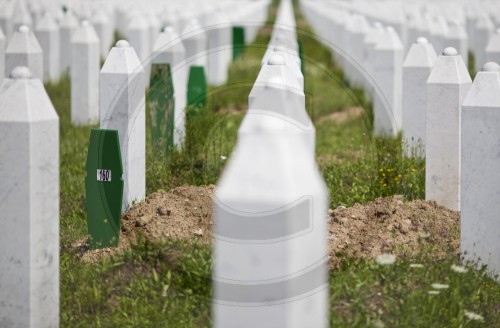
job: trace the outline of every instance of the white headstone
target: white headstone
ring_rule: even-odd
[[[87,21],[83,21],[80,27],[77,28],[72,38],[72,45],[71,86],[71,123],[77,125],[81,125],[97,123],[99,120],[99,79],[100,55],[99,40],[95,31],[91,24]]]
[[[427,87],[426,83],[437,57],[433,47],[426,38],[421,37],[412,45],[406,57],[403,67],[403,96],[402,119],[403,141],[407,156],[414,156],[425,157],[426,110]]]
[[[385,33],[385,37],[380,38],[375,47],[374,52],[375,56],[374,67],[374,75],[377,85],[375,90],[374,105],[374,131],[376,135],[397,135],[401,128],[402,120],[401,108],[402,106],[402,77],[403,53],[403,46],[397,34],[392,28],[388,27]]]
[[[500,28],[498,29],[497,29],[495,34],[491,37],[486,49],[486,60],[489,62],[495,62],[499,63],[500,61]]]
[[[367,33],[364,40],[364,46],[363,61],[365,65],[365,87],[368,91],[367,97],[373,97],[375,93],[374,87],[375,81],[374,67],[375,55],[375,47],[379,40],[385,36],[384,26],[379,22],[375,22],[372,27],[368,29]]]
[[[1,27],[0,28],[0,85],[1,85],[4,79],[5,75],[5,55],[6,39]]]
[[[43,80],[43,52],[35,36],[28,26],[21,26],[13,35],[9,43],[5,52],[5,73],[12,72],[13,69],[18,66],[27,66],[35,78]]]
[[[48,11],[39,21],[36,27],[35,33],[39,43],[43,51],[44,81],[57,81],[60,76],[60,40],[59,27],[55,20]]]
[[[152,48],[150,32],[150,28],[148,23],[141,13],[133,16],[128,25],[126,34],[129,42],[130,46],[133,47],[144,68],[146,76],[146,82],[149,86],[150,72],[151,66],[150,57],[152,53]]]
[[[208,83],[215,85],[220,85],[226,82],[228,75],[228,70],[232,57],[232,27],[227,16],[221,12],[214,12],[209,17],[207,25],[205,29],[207,31],[208,47],[208,66],[207,79]]]
[[[475,57],[475,71],[480,71],[483,66],[486,62],[486,48],[490,39],[494,32],[495,27],[491,19],[488,14],[484,14],[479,17],[475,26],[474,35],[474,45],[473,49]]]
[[[206,71],[207,65],[207,36],[205,32],[201,26],[196,19],[191,19],[184,29],[182,35],[182,37],[186,52],[186,64],[192,66],[203,66]]]
[[[461,106],[471,86],[472,81],[462,58],[454,48],[446,48],[441,56],[439,56],[432,70],[427,83],[426,120],[426,182],[425,186],[426,200],[436,201],[440,205],[456,211],[460,211],[460,136]]]
[[[328,289],[326,227],[326,215],[328,200],[326,187],[300,131],[300,123],[293,118],[279,113],[287,110],[275,108],[275,112],[264,110],[249,110],[245,118],[247,127],[239,132],[238,144],[219,181],[215,199],[214,238],[213,295],[212,310],[214,327],[220,328],[227,327],[328,327]],[[271,99],[267,98],[254,101],[263,103]],[[286,102],[279,105],[286,107]]]
[[[178,147],[182,147],[185,137],[185,109],[187,101],[187,89],[188,71],[185,65],[185,60],[186,52],[181,39],[172,27],[167,27],[160,34],[154,46],[153,57],[152,63],[165,64],[170,64],[171,72],[173,81],[175,100],[174,123],[174,144]]]
[[[71,11],[67,11],[62,18],[60,22],[60,73],[66,73],[70,69],[72,62],[71,54],[72,50],[72,46],[71,42],[72,36],[79,24],[78,20]]]
[[[123,176],[124,183],[123,210],[127,209],[135,201],[139,201],[145,198],[146,175],[145,170],[145,94],[146,82],[143,67],[134,50],[127,41],[121,40],[111,50],[101,70],[100,77],[100,128],[118,130],[124,171]]]
[[[59,120],[55,110],[40,80],[32,78],[27,67],[16,67],[12,73],[10,79],[6,79],[0,88],[0,129],[2,137],[0,139],[0,192],[0,227],[0,289],[0,322],[3,327],[59,327]]]
[[[450,23],[447,35],[445,37],[445,47],[451,47],[455,48],[462,57],[466,65],[468,64],[468,54],[469,48],[467,32],[465,27],[456,20]]]
[[[100,54],[101,58],[105,59],[109,52],[111,45],[112,47],[113,35],[113,27],[111,19],[107,13],[103,10],[98,10],[96,14],[92,19],[92,23],[99,38],[100,42]]]
[[[15,7],[14,12],[13,21],[13,25],[14,31],[18,30],[20,26],[28,26],[31,30],[33,27],[33,23],[31,15],[27,6],[24,0],[18,0]]]
[[[461,239],[461,252],[465,255],[465,259],[488,265],[489,271],[500,274],[500,221],[498,215],[500,211],[500,203],[497,198],[500,193],[500,178],[498,174],[498,167],[500,163],[500,154],[498,150],[498,140],[500,140],[500,68],[498,64],[490,62],[484,66],[482,71],[477,74],[470,90],[462,106],[461,147]]]

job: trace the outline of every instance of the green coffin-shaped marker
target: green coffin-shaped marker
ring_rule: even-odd
[[[87,221],[89,236],[89,243],[90,249],[94,249],[118,246],[119,242],[122,203],[124,184],[122,177],[123,171],[119,140],[118,131],[114,130],[92,129],[90,137],[86,168],[87,172],[86,181],[86,199]]]
[[[151,74],[150,87],[148,95],[148,110],[151,127],[151,134],[154,152],[169,155],[174,143],[174,104],[175,106],[174,90],[170,66],[169,64],[153,64],[151,68]]]
[[[206,99],[207,85],[203,66],[191,66],[190,69],[188,82],[187,99],[188,106],[191,107],[190,113],[197,107],[199,108],[206,106]],[[194,110],[195,112],[198,110]]]
[[[233,60],[236,60],[242,57],[244,53],[245,49],[245,37],[244,28],[240,26],[234,26],[232,30],[233,53]]]

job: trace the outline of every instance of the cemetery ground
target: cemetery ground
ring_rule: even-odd
[[[330,316],[331,327],[500,327],[500,285],[486,275],[486,268],[476,268],[460,262],[458,250],[459,214],[424,201],[425,162],[421,159],[409,159],[402,156],[401,137],[388,139],[376,138],[371,135],[371,105],[360,90],[351,89],[343,82],[342,73],[332,61],[330,52],[314,39],[306,22],[297,11],[297,26],[304,56],[307,109],[316,126],[316,156],[330,193]],[[269,41],[269,27],[264,27],[243,58],[232,64],[227,85],[209,88],[208,105],[200,110],[188,110],[186,148],[167,157],[147,149],[147,199],[123,215],[121,239],[125,245],[115,251],[89,251],[85,248],[86,224],[84,177],[90,127],[75,127],[70,125],[70,86],[68,77],[55,85],[45,85],[60,118],[61,207],[61,327],[208,327],[210,323],[211,283],[211,196],[218,178],[234,147],[238,127],[246,110],[247,98],[260,68],[260,62]],[[395,261],[390,257],[373,259],[380,252],[395,254]],[[277,0],[271,10],[269,23],[273,22]]]

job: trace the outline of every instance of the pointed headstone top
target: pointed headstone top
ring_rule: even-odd
[[[500,72],[500,65],[495,62],[489,62],[485,64],[482,69],[483,72]]]
[[[143,67],[133,47],[132,48],[126,40],[119,40],[116,44],[116,46],[111,49],[105,61],[101,70],[101,74],[133,74],[140,74],[144,72]]]
[[[116,43],[115,47],[119,48],[123,48],[130,47],[130,45],[128,41],[124,40],[120,40]]]
[[[40,20],[36,26],[35,30],[38,31],[53,31],[58,29],[59,27],[56,21],[49,11],[47,11]]]
[[[19,27],[18,31],[14,32],[14,33],[6,49],[6,53],[21,53],[25,54],[40,53],[42,52],[41,46],[39,44],[34,34],[30,31],[29,27],[23,25]]]
[[[450,47],[445,49],[442,55],[438,57],[432,70],[427,83],[434,84],[454,84],[458,85],[465,84],[470,84],[472,81],[466,66],[462,58],[454,48]]]
[[[429,43],[427,39],[423,37],[419,37],[416,41],[411,47],[405,59],[403,66],[406,67],[426,67],[428,68],[433,66],[437,58],[437,55],[431,43]]]
[[[62,28],[71,28],[69,29],[76,28],[78,25],[78,20],[71,11],[67,11],[62,18],[60,22],[61,29]]]
[[[500,107],[500,66],[494,62],[488,62],[483,67],[482,71],[478,72],[476,76],[469,92],[463,103],[463,106],[474,107],[486,107],[490,108],[495,107]]]
[[[452,47],[448,47],[444,49],[442,55],[445,56],[456,56],[458,55],[458,51],[454,48]]]
[[[376,44],[376,49],[379,50],[402,50],[403,48],[402,42],[397,33],[392,26],[388,26],[385,30],[385,33],[381,34],[380,35],[377,43]]]
[[[179,36],[175,30],[172,26],[167,26],[158,36],[153,48],[153,54],[166,53],[170,53],[185,54],[185,48]]]
[[[72,44],[73,43],[83,43],[88,44],[95,43],[99,43],[99,37],[98,37],[96,32],[92,25],[86,20],[84,20],[79,27],[77,27],[71,39]]]

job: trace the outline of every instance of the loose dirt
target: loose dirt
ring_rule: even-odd
[[[435,257],[453,256],[459,254],[459,213],[448,210],[431,202],[419,200],[406,202],[401,195],[378,199],[363,205],[357,204],[349,208],[340,207],[329,211],[328,215],[329,231],[328,238],[330,261],[330,267],[336,267],[346,257],[361,257],[369,259],[385,252],[390,252],[402,256],[412,256],[424,250],[432,251]],[[161,190],[150,195],[146,200],[135,205],[123,215],[119,247],[99,250],[88,250],[87,238],[81,239],[73,245],[76,253],[83,261],[94,262],[112,254],[120,252],[141,240],[159,241],[171,238],[196,240],[209,245],[212,239],[212,208],[215,186],[191,186],[185,185],[166,192]]]

